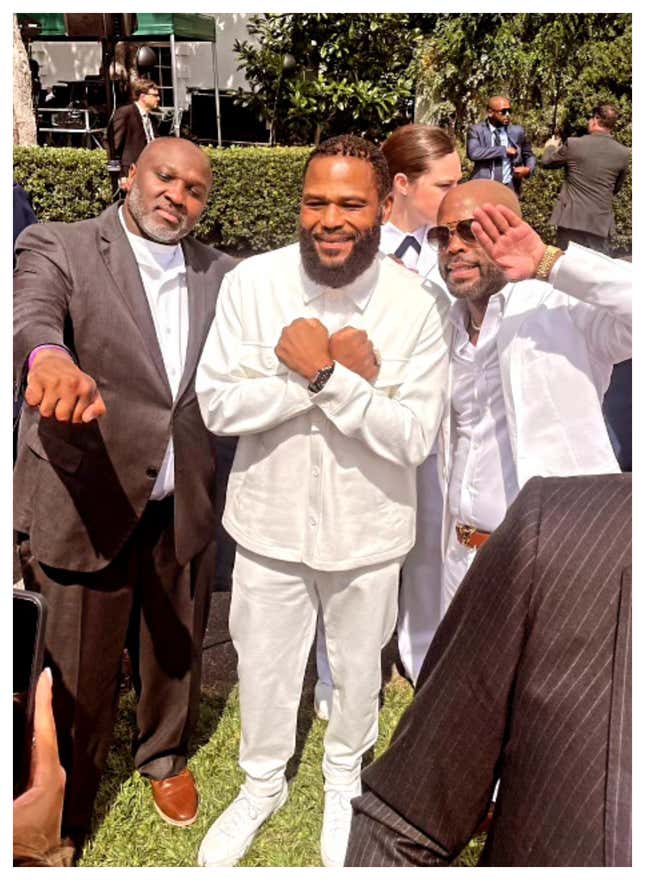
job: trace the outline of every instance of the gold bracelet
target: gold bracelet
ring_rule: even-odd
[[[561,249],[550,245],[547,245],[545,249],[544,253],[536,269],[534,277],[540,280],[547,280],[555,263],[564,253]]]

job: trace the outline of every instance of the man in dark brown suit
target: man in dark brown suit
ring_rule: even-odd
[[[546,143],[541,163],[544,168],[566,167],[566,178],[549,221],[557,227],[557,246],[563,250],[573,241],[604,253],[608,253],[610,235],[614,230],[614,219],[612,209],[613,196],[619,192],[626,175],[630,158],[630,150],[616,141],[612,133],[619,116],[611,104],[603,104],[593,110],[588,123],[588,134],[579,138],[570,138],[563,144],[556,138],[550,138]]]
[[[631,476],[613,475],[531,479],[524,487],[501,524],[481,550],[458,591],[427,653],[413,704],[404,715],[387,752],[363,773],[364,795],[353,801],[354,815],[346,866],[442,866],[454,860],[484,817],[497,779],[500,784],[493,820],[479,864],[490,866],[629,866],[631,854]]]
[[[25,585],[43,592],[49,607],[46,637],[46,661],[54,673],[54,702],[62,761],[68,773],[63,831],[77,840],[88,830],[94,798],[109,745],[115,715],[121,655],[128,642],[138,697],[135,767],[151,780],[155,805],[164,819],[175,825],[189,825],[197,816],[197,795],[185,759],[198,708],[201,648],[214,574],[215,496],[215,440],[203,425],[194,391],[194,373],[213,314],[220,281],[234,261],[188,236],[205,206],[211,182],[210,164],[201,150],[187,141],[167,137],[150,143],[131,170],[124,207],[113,206],[97,218],[73,224],[48,223],[29,228],[18,238],[15,284],[15,367],[18,383],[27,382],[15,475],[14,518]]]

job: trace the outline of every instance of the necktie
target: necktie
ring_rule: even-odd
[[[419,254],[421,249],[421,246],[415,237],[411,235],[407,235],[401,242],[395,251],[394,256],[399,259],[401,259],[410,246]]]
[[[146,137],[147,143],[150,143],[155,138],[154,133],[150,119],[148,115],[144,114],[142,117],[143,122],[144,130]]]
[[[494,158],[493,179],[502,183],[503,177],[503,159],[499,157]],[[501,145],[501,138],[499,130],[495,129],[493,133],[493,145],[497,147]]]

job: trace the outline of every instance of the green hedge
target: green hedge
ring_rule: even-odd
[[[225,149],[205,148],[213,167],[214,183],[207,208],[196,230],[199,238],[234,253],[245,254],[265,251],[291,242],[296,238],[298,209],[304,163],[309,151],[306,147],[235,147]],[[14,178],[31,194],[35,210],[40,221],[59,220],[68,222],[95,216],[111,202],[111,191],[106,168],[106,157],[104,151],[67,148],[15,147],[14,152]],[[548,221],[564,176],[563,171],[546,171],[538,167],[534,175],[524,185],[522,203],[524,215],[546,241],[554,242],[555,231]],[[617,231],[613,244],[616,254],[631,254],[631,174],[614,203]],[[466,177],[469,173],[471,165],[461,151]]]

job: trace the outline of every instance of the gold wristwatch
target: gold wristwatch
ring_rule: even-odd
[[[536,269],[534,277],[539,280],[547,280],[552,270],[555,263],[565,252],[555,246],[547,245],[543,255]]]

